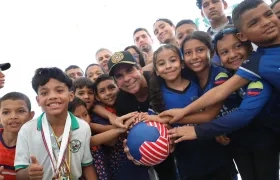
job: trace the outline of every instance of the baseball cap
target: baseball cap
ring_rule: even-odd
[[[9,63],[2,63],[1,65],[0,63],[0,67],[1,71],[4,71],[10,68],[11,66],[11,64]]]
[[[135,65],[137,64],[134,58],[131,54],[130,52],[126,51],[122,51],[118,52],[115,52],[111,57],[108,62],[109,74],[111,76],[113,76],[113,69],[120,64],[128,64]]]

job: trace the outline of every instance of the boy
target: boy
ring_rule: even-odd
[[[186,37],[187,36],[190,34],[195,31],[198,31],[198,27],[197,26],[192,20],[188,19],[185,19],[180,21],[176,24],[175,29],[175,35],[178,43],[181,48],[181,45],[183,41]]]
[[[83,175],[86,179],[95,180],[97,179],[96,173],[91,165],[93,160],[90,151],[90,141],[91,133],[90,128],[87,123],[67,112],[69,102],[73,97],[69,90],[72,84],[72,81],[61,69],[55,68],[41,68],[37,69],[32,80],[32,86],[37,95],[36,100],[41,107],[44,113],[37,118],[30,121],[23,126],[20,131],[17,142],[17,149],[15,159],[15,166],[17,178],[22,180],[29,179],[41,179],[45,180],[56,179],[79,179]]]
[[[77,80],[76,80],[71,88],[74,93],[75,97],[77,97],[84,101],[86,103],[87,109],[90,115],[91,119],[92,121],[92,117],[91,117],[92,113],[92,109],[94,105],[95,98],[93,88],[94,84],[93,83],[90,79],[86,78],[81,78]],[[108,120],[108,124],[101,125],[96,123],[93,123],[91,120],[90,126],[92,131],[93,131],[96,133],[100,133],[114,128],[113,126],[109,125],[109,121]]]
[[[278,44],[280,44],[280,22],[276,15],[272,11],[268,5],[261,0],[245,0],[236,7],[233,12],[233,19],[235,26],[239,31],[239,39],[244,42],[248,40],[254,43],[259,47],[256,53],[253,53],[249,58],[249,60],[245,60],[241,67],[237,71],[235,75],[223,84],[210,90],[190,105],[182,109],[176,109],[163,112],[160,116],[171,115],[175,121],[180,119],[184,116],[205,108],[210,106],[225,99],[234,92],[247,84],[251,81],[256,81],[261,78],[266,80],[280,92],[280,86],[279,71],[280,67],[279,54],[280,50]],[[194,134],[190,134],[193,139]],[[279,123],[277,126],[280,127]]]
[[[207,32],[212,38],[221,30],[227,25],[230,24],[232,24],[231,18],[226,16],[225,9],[227,9],[228,5],[226,1],[224,0],[197,0],[196,2],[197,6],[201,11],[201,16],[207,19],[209,22],[211,26],[207,31]]]
[[[0,117],[3,125],[3,129],[0,129],[0,163],[2,167],[3,165],[4,170],[0,174],[0,180],[2,175],[4,179],[15,180],[16,178],[16,173],[14,167],[14,161],[16,148],[16,144],[18,133],[22,125],[26,122],[33,118],[34,113],[31,109],[31,104],[29,98],[25,95],[21,93],[17,92],[10,92],[3,96],[0,100]]]

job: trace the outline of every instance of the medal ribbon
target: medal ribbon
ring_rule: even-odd
[[[42,117],[42,130],[41,132],[45,148],[46,148],[48,155],[51,161],[53,173],[55,177],[57,177],[59,173],[59,170],[62,164],[62,160],[64,159],[67,147],[69,140],[71,124],[71,120],[68,113],[65,125],[63,134],[62,139],[61,145],[59,149],[58,161],[57,162],[54,156],[52,145],[50,134],[50,132],[48,123],[45,113]]]

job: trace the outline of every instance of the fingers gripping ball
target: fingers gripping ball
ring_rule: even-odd
[[[157,122],[153,122],[152,121],[148,122],[140,122],[135,125],[132,129],[130,129],[127,139],[127,145],[131,154],[133,158],[143,165],[148,166],[153,166],[158,164],[165,160],[168,156],[170,152],[169,148],[169,137],[167,128],[162,124]]]

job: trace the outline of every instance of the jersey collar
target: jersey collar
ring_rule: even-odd
[[[77,119],[72,113],[68,112],[68,114],[67,118],[69,118],[70,115],[71,121],[71,130],[75,130],[79,128],[79,124]],[[37,122],[37,130],[40,131],[42,130],[42,118],[45,113],[43,113],[38,117]]]

